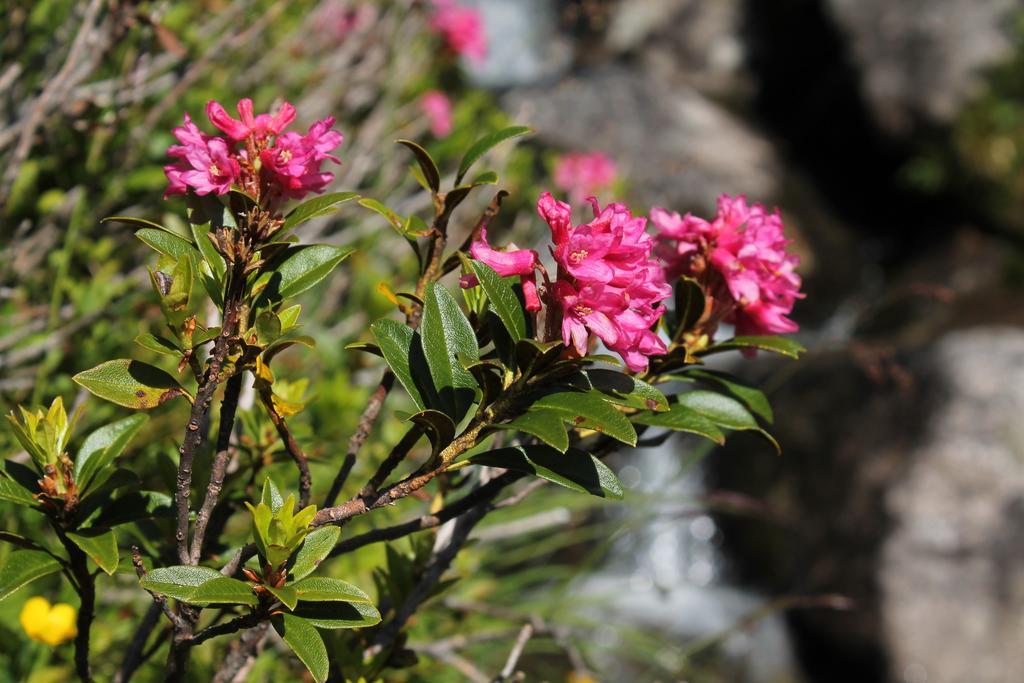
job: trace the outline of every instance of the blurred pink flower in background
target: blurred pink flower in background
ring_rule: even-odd
[[[438,138],[443,138],[450,134],[453,127],[452,105],[450,100],[443,92],[436,90],[430,90],[423,94],[420,100],[420,108],[428,119],[432,134]]]
[[[553,179],[556,186],[568,194],[572,203],[581,203],[591,196],[596,196],[600,191],[609,189],[615,180],[617,171],[614,161],[601,151],[590,153],[570,153],[562,155],[556,160]]]
[[[454,0],[433,0],[433,10],[429,25],[436,32],[441,35],[450,49],[458,55],[464,55],[475,60],[482,60],[487,54],[487,39],[484,31],[482,18],[479,10],[457,4]]]
[[[687,213],[684,217],[657,207],[651,210],[651,221],[659,228],[657,253],[664,263],[667,276],[672,279],[684,275],[696,278],[719,300],[726,305],[723,321],[735,325],[737,335],[764,335],[796,332],[799,326],[788,317],[797,299],[805,297],[800,291],[802,280],[795,270],[800,259],[786,250],[790,240],[785,238],[782,220],[778,210],[769,213],[761,204],[748,205],[743,196],[721,195],[719,199],[717,216],[710,222]]]
[[[314,17],[314,26],[317,31],[324,33],[332,39],[339,40],[356,30],[372,24],[377,19],[377,8],[371,3],[361,3],[354,7],[353,3],[342,0],[333,0],[322,5]]]

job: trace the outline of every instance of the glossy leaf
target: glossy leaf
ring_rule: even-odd
[[[101,569],[109,575],[113,575],[118,568],[119,554],[115,532],[109,529],[99,529],[79,532],[66,532],[66,536],[97,564]]]
[[[459,185],[465,175],[475,162],[495,146],[506,140],[529,133],[531,129],[525,126],[511,126],[484,136],[476,141],[468,150],[461,161],[454,184]]]
[[[513,342],[518,342],[526,336],[526,319],[523,307],[513,286],[519,281],[516,277],[502,278],[490,266],[478,261],[471,261],[471,265],[481,287],[486,294],[494,311],[508,332]]]
[[[381,618],[374,604],[363,602],[300,602],[293,614],[308,621],[316,627],[328,629],[353,628],[372,626],[380,622]]]
[[[761,428],[753,414],[738,400],[715,392],[703,390],[695,390],[680,394],[678,398],[679,404],[693,410],[717,425],[728,429],[756,431],[767,439],[781,453],[781,448],[777,442],[768,432]]]
[[[338,601],[356,603],[372,603],[372,599],[363,591],[357,587],[342,580],[326,577],[309,577],[291,584],[297,593],[300,600],[314,602],[333,602]]]
[[[384,217],[393,228],[400,234],[404,234],[402,219],[396,213],[379,201],[371,198],[363,198],[358,201],[358,204]]]
[[[424,179],[432,192],[436,194],[439,190],[440,186],[440,174],[436,164],[428,152],[420,145],[410,140],[404,139],[399,139],[396,142],[405,146],[413,153],[423,174]]]
[[[224,576],[217,576],[210,579],[193,588],[186,598],[178,598],[195,605],[222,604],[242,604],[254,606],[258,604],[258,599],[248,583]]]
[[[298,205],[286,216],[283,227],[284,230],[290,230],[305,222],[314,218],[331,214],[337,211],[343,203],[358,198],[359,194],[352,192],[336,192],[317,196]]]
[[[406,325],[392,319],[382,319],[372,323],[371,328],[384,358],[419,410],[426,410],[428,406],[420,390],[421,383],[429,377],[429,371],[425,366],[425,359],[422,367],[417,367],[415,376],[414,367],[413,349],[417,348],[420,356],[422,356],[419,334]]]
[[[46,552],[38,550],[20,549],[10,553],[0,571],[0,600],[4,600],[20,588],[31,582],[60,570],[61,566],[57,560]]]
[[[273,267],[269,281],[260,296],[260,302],[271,301],[293,297],[311,288],[322,280],[347,257],[353,252],[353,248],[322,244],[288,248],[282,260]]]
[[[621,484],[612,471],[598,459],[582,450],[570,448],[564,454],[547,446],[534,445],[499,449],[470,457],[469,461],[475,464],[504,468],[535,475],[570,489],[602,497],[620,499],[624,496]]]
[[[640,409],[659,411],[668,410],[669,406],[667,398],[655,387],[636,378],[615,371],[602,369],[589,369],[585,373],[592,387],[609,397],[617,403]]]
[[[127,216],[109,216],[101,219],[100,223],[114,222],[137,226],[146,229],[155,229],[167,232],[178,237],[186,237],[177,231],[167,226],[155,222],[140,218]]]
[[[773,412],[768,400],[762,391],[744,384],[726,373],[700,368],[688,369],[684,378],[693,378],[722,387],[745,404],[747,408],[770,424],[773,420]]]
[[[528,412],[505,424],[495,425],[497,428],[519,431],[535,436],[548,445],[563,453],[568,449],[569,440],[562,412],[548,410],[536,409]]]
[[[142,347],[159,354],[168,355],[181,356],[182,350],[172,341],[160,336],[156,336],[148,333],[144,333],[137,336],[134,341]]]
[[[559,392],[544,396],[533,403],[530,410],[545,409],[559,412],[565,421],[574,427],[590,429],[603,433],[627,445],[635,446],[637,438],[636,433],[626,416],[605,400],[597,392]]]
[[[643,425],[659,427],[696,434],[704,437],[720,445],[725,442],[725,437],[721,430],[711,421],[705,417],[685,406],[673,404],[667,412],[655,412],[647,411],[635,414],[631,418],[634,423]]]
[[[293,581],[302,579],[314,571],[327,556],[334,547],[341,532],[340,527],[330,525],[320,527],[310,532],[305,538],[303,544],[295,554],[294,562],[289,571],[289,575]]]
[[[21,485],[5,477],[0,476],[0,500],[11,502],[25,506],[33,506],[36,501],[32,494]]]
[[[696,324],[703,314],[706,304],[704,292],[696,280],[688,277],[681,277],[675,286],[674,293],[676,326],[689,331]]]
[[[424,427],[432,446],[432,454],[436,456],[451,443],[455,436],[456,425],[448,415],[439,411],[429,409],[409,416],[407,419]]]
[[[207,567],[183,565],[153,569],[140,579],[140,585],[147,590],[187,602],[191,597],[194,589],[209,581],[225,577],[217,571]]]
[[[287,609],[292,610],[297,606],[299,597],[294,587],[287,584],[277,588],[268,585],[264,586],[267,591],[281,602]]]
[[[196,258],[197,252],[190,242],[176,235],[161,229],[144,228],[139,230],[135,234],[139,239],[159,253],[171,257],[176,260]]]
[[[726,351],[748,349],[762,350],[776,353],[796,359],[802,353],[806,351],[804,347],[790,338],[775,336],[740,336],[714,344],[708,348],[697,353],[700,357]]]
[[[98,471],[111,465],[116,458],[124,451],[130,441],[148,420],[148,414],[136,414],[99,428],[90,434],[84,441],[75,458],[74,467],[75,479],[80,489],[88,489],[90,483]]]
[[[216,249],[209,236],[210,232],[209,224],[195,225],[197,224],[190,224],[194,239],[205,261],[209,266],[218,283],[222,283],[226,270],[226,264],[224,259]]]
[[[97,396],[122,406],[135,409],[152,409],[166,401],[179,396],[188,396],[185,391],[173,376],[152,365],[128,359],[108,361],[74,376],[73,380]]]
[[[441,408],[458,424],[472,403],[475,394],[476,382],[471,373],[464,369],[460,357],[465,361],[479,361],[479,352],[476,337],[470,324],[458,304],[445,287],[438,283],[433,283],[427,288],[420,330],[424,354],[433,384],[438,393]]]
[[[326,648],[322,639],[313,624],[297,616],[290,614],[280,614],[273,617],[271,621],[274,628],[288,646],[298,657],[307,668],[317,683],[324,683],[329,673],[329,660]]]

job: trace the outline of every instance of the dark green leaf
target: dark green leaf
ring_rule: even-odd
[[[204,259],[209,266],[218,284],[222,283],[226,270],[226,264],[223,258],[214,246],[209,236],[210,230],[209,224],[191,224],[191,227],[194,239]]]
[[[111,529],[92,529],[87,531],[75,532],[66,532],[66,536],[97,564],[101,569],[109,575],[113,575],[117,571],[119,556],[116,535]]]
[[[129,417],[102,427],[91,433],[84,441],[75,458],[74,467],[75,480],[81,490],[87,490],[97,472],[109,466],[124,450],[134,436],[149,419],[146,414],[136,414]]]
[[[685,406],[673,404],[668,412],[653,412],[647,411],[635,414],[631,418],[634,423],[638,424],[665,428],[692,433],[702,436],[718,444],[723,444],[725,440],[724,434],[713,422]]]
[[[0,600],[4,600],[20,588],[31,582],[60,570],[61,566],[56,559],[44,551],[24,549],[11,552],[0,570]]]
[[[523,306],[515,291],[514,286],[518,281],[517,277],[503,278],[487,265],[478,261],[472,261],[471,265],[481,287],[487,295],[495,313],[502,322],[514,343],[526,337],[526,320]]]
[[[535,436],[545,443],[563,453],[568,449],[569,443],[568,435],[564,423],[563,412],[536,409],[528,412],[505,424],[495,426],[499,428],[520,431]]]
[[[455,181],[456,185],[460,184],[465,175],[474,163],[495,146],[506,140],[529,133],[531,129],[525,126],[511,126],[484,136],[475,142],[466,153],[461,161]]]
[[[691,330],[703,314],[706,302],[703,290],[696,280],[686,277],[681,277],[674,287],[676,324],[684,330]]]
[[[350,192],[335,192],[315,197],[304,202],[296,207],[286,216],[283,227],[284,230],[289,230],[311,219],[336,212],[342,204],[358,197],[358,193]]]
[[[29,539],[7,531],[0,530],[0,542],[5,542],[20,548],[43,551],[43,547]]]
[[[442,284],[434,282],[427,288],[421,324],[421,330],[423,350],[434,386],[438,391],[441,407],[456,423],[460,421],[472,403],[475,394],[476,382],[472,375],[465,369],[459,358],[469,361],[479,360],[479,350],[473,329],[456,301]]]
[[[176,230],[158,223],[144,219],[126,216],[109,216],[101,219],[100,223],[117,222],[137,226],[148,229],[152,228],[164,231],[179,237],[185,237],[187,240],[187,236],[180,233]]]
[[[637,438],[635,431],[626,416],[605,400],[596,392],[558,392],[542,397],[534,403],[531,409],[547,409],[561,413],[564,420],[574,427],[590,429],[603,433],[630,446],[635,446]]]
[[[138,230],[135,234],[139,239],[158,252],[176,260],[187,259],[195,259],[198,254],[190,242],[174,234],[158,229],[145,228]]]
[[[429,379],[429,370],[425,367],[417,369],[416,377],[413,373],[414,368],[412,352],[415,347],[421,357],[422,353],[419,335],[411,328],[397,321],[389,319],[381,319],[371,324],[371,330],[376,338],[384,358],[418,408],[424,411],[428,406],[420,390],[420,383],[425,379]]]
[[[225,577],[215,570],[207,567],[182,565],[153,569],[140,580],[140,585],[147,590],[187,602],[196,588],[211,580]]]
[[[759,390],[742,383],[730,375],[721,372],[700,368],[688,369],[684,378],[695,378],[724,388],[740,400],[752,411],[770,424],[773,420],[773,413],[769,402],[763,393]]]
[[[0,477],[0,500],[12,502],[20,505],[31,506],[35,504],[35,499],[30,492],[17,483],[5,477]]]
[[[500,449],[470,457],[470,463],[503,468],[535,475],[570,489],[602,497],[620,499],[624,496],[621,484],[612,471],[598,459],[580,449],[570,448],[564,454],[547,446],[534,445]]]
[[[602,369],[589,369],[585,373],[593,388],[610,397],[618,403],[640,409],[659,411],[668,410],[669,406],[666,397],[656,388],[638,379],[615,371]]]
[[[802,353],[806,351],[804,347],[792,339],[776,336],[740,336],[717,343],[696,354],[700,356],[709,355],[720,352],[739,349],[762,350],[773,352],[796,359]]]
[[[298,616],[308,621],[318,628],[332,629],[345,628],[355,628],[372,626],[380,622],[382,618],[374,605],[366,602],[301,602],[294,612]]]
[[[187,598],[179,598],[190,604],[198,605],[219,604],[242,604],[254,606],[258,604],[258,599],[248,583],[224,576],[217,576],[210,579],[193,588]]]
[[[313,602],[333,602],[338,601],[356,603],[372,603],[371,598],[359,588],[342,580],[326,577],[309,577],[296,582],[292,586],[298,594],[299,600]]]
[[[325,278],[339,264],[355,250],[352,248],[321,244],[288,248],[281,259],[273,268],[269,282],[260,295],[260,303],[293,297],[309,289]]]
[[[289,575],[294,582],[312,573],[334,548],[341,531],[340,527],[331,525],[319,527],[308,534],[295,556],[294,562],[289,571]]]
[[[427,151],[420,145],[410,140],[404,139],[399,139],[396,142],[405,146],[412,151],[417,161],[429,188],[435,194],[439,191],[440,185],[440,174],[436,164]]]
[[[86,520],[91,526],[111,527],[153,518],[168,518],[173,517],[173,499],[168,495],[160,492],[132,490],[113,499],[108,499],[101,502],[95,515]]]
[[[277,632],[308,669],[317,683],[324,683],[329,673],[329,660],[327,651],[323,641],[313,624],[306,620],[290,614],[282,614],[272,617],[273,626]]]
[[[74,376],[73,380],[97,396],[117,404],[134,409],[152,409],[170,399],[188,395],[175,378],[164,371],[148,364],[128,359],[120,359],[106,362]]]
[[[756,431],[763,436],[781,453],[781,448],[775,439],[757,423],[756,419],[741,402],[731,397],[716,393],[711,391],[695,390],[678,395],[679,404],[687,407],[705,417],[717,425],[731,429]]]
[[[409,416],[408,420],[425,427],[433,449],[431,454],[435,456],[451,443],[455,436],[456,425],[449,416],[439,411],[429,409]]]
[[[40,475],[31,468],[21,463],[10,459],[3,460],[3,473],[12,481],[18,484],[32,494],[39,492],[38,482]]]

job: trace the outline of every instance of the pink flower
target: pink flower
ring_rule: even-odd
[[[311,192],[321,192],[333,179],[333,173],[319,171],[321,163],[325,159],[340,164],[339,159],[329,153],[342,142],[344,136],[330,128],[335,123],[332,116],[311,125],[308,134],[303,135],[293,132],[286,132],[278,137],[273,146],[264,149],[261,155],[264,172],[271,177],[271,191],[287,197],[298,199]]]
[[[433,12],[429,24],[431,28],[442,36],[450,49],[458,55],[464,55],[480,61],[487,55],[487,40],[484,32],[482,19],[478,10],[459,5],[453,0],[433,0]]]
[[[788,317],[796,300],[805,296],[800,292],[801,280],[795,269],[799,263],[798,256],[786,252],[789,241],[784,236],[784,227],[778,209],[770,213],[760,204],[748,206],[744,197],[723,195],[719,199],[717,216],[710,222],[688,215],[684,217],[656,208],[651,211],[652,222],[659,228],[657,253],[664,263],[667,276],[673,279],[681,275],[695,277],[726,305],[728,312],[721,320],[735,324],[737,335],[763,335],[795,332],[799,326]]]
[[[178,160],[173,164],[165,166],[164,170],[170,184],[164,195],[185,194],[187,188],[192,188],[199,196],[212,193],[220,195],[227,193],[240,174],[239,163],[232,157],[227,143],[221,138],[208,136],[202,133],[186,113],[183,126],[177,127],[172,131],[181,144],[171,146],[168,150],[168,155]]]
[[[647,369],[650,355],[664,354],[667,349],[653,328],[665,309],[658,304],[671,294],[671,287],[665,283],[660,265],[652,256],[653,240],[646,232],[646,218],[633,216],[625,204],[609,204],[602,210],[596,200],[591,198],[595,218],[587,224],[572,226],[570,205],[555,200],[549,193],[543,193],[538,202],[538,212],[550,225],[554,245],[551,251],[558,263],[558,279],[553,288],[555,300],[561,307],[563,342],[581,355],[587,352],[590,332],[600,339],[609,349],[620,354],[629,369],[638,372]]]
[[[420,100],[420,107],[430,123],[430,128],[433,135],[438,138],[443,138],[450,134],[453,127],[452,105],[449,98],[443,93],[437,90],[431,90],[423,94]]]
[[[494,250],[488,243],[486,228],[482,228],[479,237],[471,244],[470,255],[475,259],[491,267],[499,276],[506,277],[516,275],[520,276],[527,311],[536,311],[541,309],[541,303],[537,293],[535,270],[539,264],[539,256],[536,251],[525,249],[514,249],[503,251]],[[480,284],[474,274],[468,274],[461,277],[460,284],[463,288],[469,288]]]
[[[615,164],[608,156],[600,152],[591,153],[571,153],[563,155],[557,159],[554,170],[554,184],[568,194],[572,203],[582,202],[588,197],[610,188],[616,177],[617,171]]]
[[[253,103],[251,99],[246,98],[239,101],[237,108],[241,120],[233,119],[219,103],[211,100],[207,105],[206,110],[208,117],[212,123],[233,141],[239,141],[251,136],[258,138],[265,138],[278,135],[294,120],[296,113],[294,106],[287,102],[282,103],[276,115],[264,114],[254,116]]]

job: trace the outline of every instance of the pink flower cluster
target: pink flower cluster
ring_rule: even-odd
[[[617,171],[614,161],[602,152],[591,153],[568,153],[558,158],[554,169],[553,178],[555,186],[569,194],[571,203],[579,203],[585,201],[587,197],[596,196],[601,191],[610,188],[616,177]]]
[[[544,297],[548,316],[560,317],[563,342],[581,356],[587,354],[592,334],[603,341],[608,348],[621,356],[629,369],[639,373],[647,368],[649,356],[667,353],[665,345],[652,329],[665,309],[657,305],[671,294],[671,287],[665,282],[660,264],[652,257],[653,239],[645,232],[646,218],[633,216],[624,204],[610,204],[602,210],[595,199],[591,198],[595,219],[575,227],[572,222],[570,206],[545,192],[538,201],[537,209],[552,231],[553,244],[551,251],[558,266],[557,281],[548,284]],[[540,267],[538,254],[532,250],[518,249],[495,250],[487,243],[486,230],[471,245],[470,254],[504,276],[519,275],[522,281],[527,310],[537,311],[542,307],[535,284],[535,270]],[[463,277],[462,287],[476,286],[476,278]]]
[[[723,194],[719,199],[717,216],[710,222],[688,214],[684,217],[659,208],[652,209],[651,220],[659,228],[656,253],[663,260],[667,277],[671,279],[684,275],[696,278],[719,300],[724,299],[731,305],[722,320],[735,325],[737,335],[763,335],[795,332],[799,326],[788,317],[796,300],[804,296],[800,291],[801,279],[795,270],[800,261],[796,255],[786,252],[789,241],[784,237],[781,217],[777,209],[770,213],[760,204],[748,206],[744,196],[732,197]]]
[[[341,163],[331,152],[342,142],[343,136],[332,128],[335,119],[329,117],[314,123],[305,135],[285,130],[295,118],[295,109],[290,103],[283,103],[276,113],[255,115],[251,99],[242,99],[237,106],[239,118],[235,120],[218,102],[210,101],[206,108],[207,117],[225,136],[211,136],[201,132],[186,113],[183,125],[172,130],[179,143],[170,147],[167,154],[176,161],[164,167],[169,183],[165,196],[184,194],[189,188],[199,195],[227,193],[234,184],[270,205],[285,198],[299,199],[312,192],[320,193],[333,178],[333,174],[320,171],[323,160]]]
[[[452,101],[442,92],[437,90],[430,90],[422,95],[419,102],[420,107],[429,122],[432,134],[438,138],[444,138],[451,133],[453,126]]]
[[[482,18],[478,10],[460,5],[453,0],[433,0],[433,10],[429,25],[434,31],[441,35],[450,49],[457,55],[465,55],[476,60],[482,60],[487,54],[487,41],[483,26]]]

